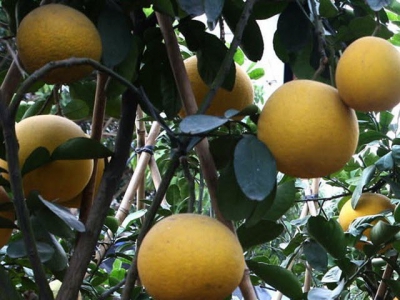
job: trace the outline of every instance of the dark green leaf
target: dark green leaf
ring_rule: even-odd
[[[296,191],[295,182],[296,181],[292,180],[278,185],[276,195],[272,205],[269,209],[264,216],[265,218],[272,221],[276,221],[280,218],[292,207],[295,202],[295,197]]]
[[[289,3],[285,1],[272,3],[272,2],[267,1],[258,1],[254,3],[252,15],[253,15],[255,19],[267,19],[282,12],[286,7]]]
[[[312,238],[316,240],[326,251],[334,257],[338,259],[343,258],[346,253],[346,243],[344,233],[341,227],[337,221],[333,219],[327,220],[321,216],[314,216],[309,218],[307,224],[307,228],[308,232]]]
[[[229,166],[222,170],[218,180],[217,191],[217,201],[219,209],[224,217],[229,220],[242,220],[248,218],[256,206],[256,202],[248,199],[243,193],[238,185],[234,172],[233,166]]]
[[[321,17],[328,18],[332,18],[336,16],[339,12],[337,8],[334,4],[334,3],[329,0],[320,0],[319,11]]]
[[[213,30],[217,22],[222,10],[223,5],[225,0],[177,0],[181,8],[187,13],[192,16],[197,16],[205,14],[207,18],[207,22],[210,30]]]
[[[394,214],[394,219],[396,223],[400,223],[400,204],[399,202],[396,206],[396,207],[393,214]]]
[[[108,1],[99,15],[97,21],[97,27],[101,36],[102,44],[102,60],[103,64],[109,67],[113,67],[117,65],[125,59],[131,47],[132,42],[131,27],[131,22],[128,15],[119,10],[116,5],[108,4]]]
[[[281,14],[278,20],[277,27],[277,31],[276,31],[279,36],[281,42],[285,49],[290,52],[295,52],[299,51],[305,47],[310,42],[311,38],[311,24],[309,20],[300,7],[298,3],[292,3],[288,4],[286,8]]]
[[[239,185],[246,196],[252,200],[261,201],[265,199],[271,192],[275,186],[277,173],[275,160],[268,148],[259,140],[255,136],[247,135],[242,138],[238,143],[235,149],[234,158],[234,162],[235,174]]]
[[[12,258],[20,258],[27,257],[27,254],[24,242],[22,239],[17,239],[19,240],[12,241],[8,244],[7,251],[7,255]],[[55,252],[52,246],[47,243],[40,242],[36,242],[36,246],[38,251],[39,257],[42,263],[46,263],[45,262],[50,260]]]
[[[398,298],[400,295],[400,282],[399,280],[389,279],[384,279],[385,282],[395,294]]]
[[[6,270],[3,266],[4,265],[0,265],[0,279],[1,277],[0,284],[0,292],[1,290],[0,296],[0,300],[11,300],[9,299],[18,300],[22,300],[21,296],[17,291],[14,284],[9,276],[7,271]]]
[[[270,194],[264,199],[261,201],[253,201],[256,202],[256,206],[252,213],[247,219],[245,223],[245,225],[250,227],[255,225],[261,221],[262,220],[263,220],[266,213],[271,207],[273,204],[276,194],[276,185],[274,185],[274,187]]]
[[[52,203],[39,197],[41,201],[44,205],[61,219],[68,225],[72,228],[79,232],[84,232],[85,230],[85,225],[81,222],[79,221],[77,217],[73,215],[70,211],[63,207]]]
[[[138,59],[142,51],[144,46],[142,40],[136,35],[132,36],[133,41],[132,41],[130,49],[125,59],[119,64],[115,67],[114,71],[130,82],[133,82],[137,78],[138,74],[137,74],[139,59]],[[107,99],[115,98],[122,94],[128,87],[124,85],[113,77],[112,76],[107,83],[106,91]]]
[[[210,151],[212,155],[217,169],[220,170],[227,166],[233,161],[234,155],[234,150],[238,141],[241,139],[233,135],[225,135],[210,140],[209,143]]]
[[[257,105],[253,104],[251,104],[240,111],[233,109],[228,109],[224,114],[225,117],[230,119],[236,116],[240,116],[253,115],[259,112],[259,109]]]
[[[69,87],[70,95],[71,99],[78,99],[84,101],[89,108],[91,113],[92,113],[93,109],[95,96],[96,84],[94,81],[87,81],[81,80],[70,84]]]
[[[42,147],[38,147],[28,156],[24,163],[22,167],[21,174],[22,176],[32,171],[37,168],[41,167],[43,165],[52,161],[49,151],[46,148]]]
[[[358,147],[361,147],[375,141],[381,140],[382,138],[386,138],[388,137],[384,134],[380,132],[372,130],[369,130],[365,132],[361,132],[359,136]]]
[[[393,145],[392,148],[392,156],[394,160],[395,163],[398,164],[400,163],[400,145]]]
[[[294,253],[298,247],[302,245],[306,239],[306,236],[302,233],[297,233],[294,237],[290,239],[290,240],[287,244],[283,249],[283,251],[282,251],[284,255],[289,256],[289,255]]]
[[[360,197],[363,192],[363,189],[371,180],[372,179],[376,169],[376,165],[370,165],[364,169],[361,177],[357,185],[357,186],[352,195],[351,201],[351,205],[353,209],[355,209],[357,205],[358,201]]]
[[[252,271],[259,277],[269,285],[281,292],[284,295],[293,300],[300,299],[306,299],[302,291],[302,287],[299,280],[297,278],[292,272],[286,269],[276,265],[271,265],[263,263],[256,262],[251,260],[247,260],[246,262],[250,270]]]
[[[66,160],[85,159],[106,158],[112,156],[113,152],[103,145],[103,144],[96,140],[84,137],[76,137],[68,140],[59,146],[52,152],[51,156],[52,160]]]
[[[328,264],[328,257],[327,253],[323,247],[318,243],[312,239],[304,242],[303,247],[303,252],[305,256],[307,261],[310,265],[310,266],[318,271],[324,272],[327,268]]]
[[[396,225],[392,225],[385,222],[381,220],[379,220],[372,228],[370,234],[370,238],[371,242],[375,245],[381,245],[386,243],[391,240],[394,236],[394,235],[400,231],[400,224]]]
[[[261,31],[255,19],[251,15],[244,29],[242,37],[240,46],[243,51],[249,60],[253,61],[259,61],[262,57],[264,50],[264,43]],[[225,21],[233,33],[234,32],[239,21],[244,7],[244,2],[240,0],[225,0],[225,2],[222,13]]]
[[[266,220],[262,220],[253,226],[249,227],[244,224],[239,227],[237,231],[238,238],[244,250],[246,250],[251,247],[259,245],[273,240],[279,236],[283,232],[284,228],[282,224]]]
[[[183,133],[195,135],[198,134],[203,134],[213,130],[227,123],[230,120],[220,117],[206,115],[194,114],[196,115],[191,115],[184,118],[179,125],[180,129]]]
[[[75,99],[68,102],[62,107],[63,115],[69,119],[74,120],[79,120],[84,119],[90,116],[90,108],[85,101],[77,99]]]

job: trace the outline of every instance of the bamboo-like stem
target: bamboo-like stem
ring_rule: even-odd
[[[137,112],[136,129],[137,127],[136,133],[137,131],[137,146],[139,149],[145,146],[146,142],[146,136],[147,132],[146,131],[145,122],[141,119],[143,119],[143,111],[139,108]],[[144,204],[141,200],[145,198],[145,173],[143,173],[143,175],[140,179],[140,181],[137,188],[136,195],[136,204],[137,210],[143,209],[144,208]],[[137,153],[137,155],[138,161],[143,153]],[[148,166],[148,161],[147,164]]]
[[[149,163],[149,167],[152,179],[154,185],[156,190],[158,190],[159,187],[161,182],[161,175],[158,167],[155,160],[154,156],[151,156],[150,159]],[[165,208],[169,208],[170,206],[167,201],[164,194],[164,196],[162,203],[160,204]]]
[[[100,141],[102,136],[104,119],[105,114],[106,102],[107,101],[105,88],[107,81],[109,77],[106,73],[98,72],[97,77],[97,81],[95,97],[93,113],[91,133],[91,138],[95,140]],[[88,183],[82,193],[82,197],[79,217],[84,224],[86,221],[92,205],[94,193],[94,185],[96,178],[98,163],[97,159],[93,159],[93,169],[91,177]]]
[[[157,18],[167,47],[168,55],[180,96],[183,102],[183,106],[187,114],[189,115],[197,112],[197,106],[180,52],[176,36],[173,29],[171,21],[169,17],[160,13],[156,13]],[[235,233],[235,228],[232,222],[225,219],[219,209],[217,203],[217,189],[218,173],[212,156],[209,150],[208,139],[203,139],[195,148],[197,154],[200,162],[200,166],[203,172],[208,188],[212,205],[217,219]],[[230,48],[223,62],[221,69],[218,73],[204,102],[203,112],[207,109],[209,104],[220,86],[229,70],[225,70],[225,66],[229,66],[238,45],[239,45],[241,37],[252,7],[255,1],[249,0],[246,3],[242,17],[236,29],[235,36]],[[248,269],[246,265],[243,278],[240,284],[241,291],[246,300],[258,299],[253,288],[250,278]]]
[[[140,157],[136,168],[126,191],[116,214],[115,217],[120,225],[125,219],[129,213],[132,203],[134,195],[145,173],[146,166],[147,166],[151,157],[149,153],[144,152]],[[101,262],[106,252],[111,246],[114,235],[109,229],[104,238],[98,245],[98,249],[96,252],[94,260],[97,264]],[[146,145],[154,145],[156,139],[159,134],[160,130],[160,126],[157,122],[153,122],[152,126],[148,136],[146,140]]]

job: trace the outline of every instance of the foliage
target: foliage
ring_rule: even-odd
[[[150,299],[142,286],[135,286],[135,266],[136,253],[143,237],[154,222],[175,213],[194,212],[223,218],[233,225],[244,250],[252,284],[265,286],[292,299],[364,299],[371,298],[392,299],[400,296],[398,252],[400,248],[400,205],[400,139],[398,135],[398,110],[375,112],[357,112],[360,133],[356,153],[341,170],[320,179],[293,178],[276,171],[274,157],[256,137],[259,112],[265,101],[261,81],[264,72],[257,62],[263,58],[264,48],[271,47],[297,78],[317,80],[334,86],[334,76],[337,62],[346,46],[358,38],[371,35],[382,37],[399,46],[400,3],[380,0],[321,1],[265,1],[220,0],[212,2],[200,0],[110,1],[100,0],[62,1],[85,13],[98,27],[105,48],[101,64],[71,59],[73,64],[91,64],[100,72],[68,85],[47,85],[24,73],[21,77],[18,64],[12,63],[16,57],[14,37],[20,20],[41,1],[2,0],[0,10],[1,30],[0,63],[0,122],[2,126],[0,157],[12,157],[13,153],[7,151],[13,144],[11,115],[17,121],[38,114],[60,114],[78,123],[84,131],[102,144],[73,141],[62,146],[55,155],[57,159],[99,158],[112,154],[98,192],[90,209],[70,210],[47,201],[35,192],[25,195],[27,201],[19,201],[21,192],[15,182],[1,177],[0,182],[12,196],[18,217],[17,226],[8,244],[0,250],[0,299],[16,299],[45,292],[46,288],[38,274],[44,273],[44,283],[56,279],[64,281],[59,297],[77,295],[79,287],[85,299]],[[182,106],[180,84],[170,63],[173,46],[166,38],[161,16],[171,18],[181,57],[196,55],[203,60],[204,75],[214,87],[226,86],[233,77],[228,68],[234,61],[245,67],[255,86],[255,105],[240,111],[228,111],[221,118],[198,114],[181,119],[176,115]],[[336,219],[345,201],[355,202],[364,191],[384,193],[397,205],[395,211],[386,215],[388,223],[375,225],[371,232],[371,243],[361,251],[354,247],[358,237],[341,229]],[[256,21],[279,15],[273,45],[264,45],[262,31]],[[224,26],[233,32],[234,39],[227,42],[224,35],[216,36],[216,29],[221,27],[220,17],[225,21]],[[124,117],[139,103],[136,133],[128,130],[135,120]],[[155,122],[160,125],[153,145],[148,145],[142,132],[152,132]],[[77,258],[87,255],[90,259],[78,273]],[[138,173],[145,157],[149,158],[149,169]],[[136,175],[141,179],[133,191],[129,184]],[[204,13],[208,16],[206,23],[192,16]],[[204,150],[201,142],[206,136],[210,147]],[[392,243],[393,248],[383,253],[379,250]],[[210,151],[211,159],[204,161],[204,151]],[[241,122],[232,117],[238,114],[245,116]],[[212,92],[206,97],[204,101],[212,101]],[[160,185],[156,180],[158,171],[162,180]],[[82,244],[95,239],[95,245]],[[90,208],[90,197],[83,201]],[[20,176],[17,168],[11,175]],[[120,148],[125,141],[129,148]],[[32,236],[24,234],[31,228]],[[100,103],[105,110],[98,112]]]

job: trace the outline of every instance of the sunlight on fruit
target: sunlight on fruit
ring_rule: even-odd
[[[254,100],[254,94],[253,85],[249,77],[243,68],[240,65],[236,64],[236,74],[235,83],[231,92],[222,88],[219,89],[214,97],[210,106],[206,112],[207,115],[223,116],[226,111],[230,109],[235,109],[239,111],[252,104]],[[197,105],[199,107],[207,94],[209,90],[209,88],[201,78],[197,68],[197,56],[192,56],[184,61],[189,80],[191,84]],[[182,118],[186,115],[183,109],[182,109],[179,114]],[[237,117],[240,119],[243,117]]]
[[[339,214],[338,221],[344,231],[347,231],[350,225],[356,218],[365,216],[378,214],[386,210],[393,210],[395,206],[391,202],[389,198],[381,194],[373,193],[363,193],[359,198],[355,211],[351,205],[351,200],[348,200],[343,206]],[[367,238],[369,240],[370,233],[371,229],[367,228],[363,233]],[[356,245],[357,248],[361,250],[363,246],[363,242],[358,242]],[[375,224],[380,220],[376,220],[370,223]]]
[[[139,277],[147,292],[156,300],[223,300],[239,285],[244,273],[245,265],[241,246],[233,233],[219,221],[204,215],[190,214],[177,214],[165,218],[154,225],[145,237],[141,245],[138,256],[138,265]]]
[[[339,60],[336,71],[336,83],[339,94],[347,105],[357,110],[366,112],[371,111],[378,111],[389,110],[395,107],[400,101],[400,55],[397,49],[388,41],[381,38],[369,36],[358,39],[348,46]]]
[[[276,160],[278,170],[290,176],[304,178],[312,178],[326,176],[341,169],[350,159],[356,150],[359,130],[355,112],[344,104],[341,100],[336,89],[326,84],[309,80],[294,80],[283,85],[274,92],[267,101],[263,108],[258,121],[258,137],[270,149]]]
[[[89,181],[93,167],[93,160],[56,160],[41,166],[28,173],[23,176],[23,187],[26,197],[30,191],[37,190],[43,198],[50,201],[63,202],[71,199],[79,194]],[[21,120],[16,126],[16,133],[19,144],[19,162],[21,169],[25,161],[32,152],[34,150],[39,147],[44,147],[48,149],[50,153],[57,147],[71,138],[82,137],[86,137],[86,135],[79,126],[69,119],[60,116],[52,115],[38,115]],[[0,167],[7,169],[6,161],[0,160]],[[6,178],[8,174],[3,174]]]
[[[73,57],[78,58],[89,58],[99,61],[102,53],[102,46],[100,36],[94,24],[83,13],[68,6],[60,4],[47,4],[33,10],[25,16],[19,26],[16,39],[19,58],[27,72],[31,73],[48,63],[52,61],[65,59]],[[88,75],[93,71],[92,67],[82,65],[54,70],[47,74],[43,79],[46,83],[70,83],[80,79]]]

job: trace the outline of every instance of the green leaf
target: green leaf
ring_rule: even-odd
[[[256,202],[256,206],[252,213],[246,220],[245,224],[250,227],[255,225],[262,220],[263,220],[266,213],[271,207],[273,204],[276,194],[276,184],[273,189],[269,195],[264,199],[261,201],[254,201],[252,202]]]
[[[393,169],[394,165],[394,162],[392,152],[389,152],[383,156],[375,163],[376,167],[379,171],[387,171]]]
[[[276,183],[276,177],[277,173],[275,160],[268,148],[262,142],[252,135],[245,135],[238,143],[236,146],[234,156],[234,164],[235,174],[239,185],[246,196],[252,200],[261,201],[265,199],[271,192],[274,188]]]
[[[131,82],[137,79],[138,73],[137,73],[139,61],[139,57],[144,47],[143,42],[136,34],[131,37],[132,41],[131,46],[127,55],[125,59],[119,64],[114,68],[114,71],[121,76]],[[106,91],[107,99],[115,98],[122,94],[127,88],[127,86],[122,84],[113,77],[107,81]]]
[[[256,262],[251,260],[246,261],[248,268],[269,285],[279,291],[284,295],[293,300],[300,299],[306,299],[305,295],[303,295],[302,288],[300,282],[294,274],[290,271],[286,269],[276,265],[271,265],[263,263]]]
[[[321,17],[328,18],[332,18],[338,15],[339,12],[337,8],[334,4],[334,3],[329,0],[320,0],[319,11]]]
[[[368,144],[375,141],[378,141],[384,138],[386,138],[388,137],[384,134],[380,132],[373,130],[369,130],[365,132],[361,132],[359,136],[358,147],[358,148]]]
[[[241,48],[249,60],[254,61],[258,61],[261,59],[264,52],[264,43],[262,34],[257,22],[254,17],[250,16],[246,25],[244,29],[240,45]],[[240,0],[225,0],[222,14],[228,26],[232,32],[235,32],[236,27],[241,17],[242,12],[244,7],[244,2]]]
[[[400,204],[399,202],[396,206],[393,215],[394,213],[394,219],[396,223],[400,223]]]
[[[108,67],[114,67],[123,61],[127,56],[132,44],[131,22],[127,14],[124,13],[111,4],[106,3],[103,9],[100,13],[97,20],[97,27],[101,37],[102,43],[102,63]]]
[[[384,281],[390,288],[395,294],[398,298],[400,295],[400,282],[399,280],[389,279],[384,279]]]
[[[252,14],[254,18],[259,20],[262,19],[267,19],[280,13],[285,9],[288,4],[289,3],[285,1],[272,3],[268,1],[258,1],[254,3]]]
[[[9,243],[6,251],[8,256],[15,259],[26,257],[27,257],[27,254],[24,242],[22,239],[17,239],[19,240],[14,240]],[[52,246],[47,243],[41,242],[36,242],[36,245],[38,252],[39,257],[41,262],[44,263],[50,260],[55,252]]]
[[[296,198],[295,197],[296,193],[295,180],[291,180],[278,185],[276,195],[272,205],[263,217],[271,221],[276,221],[280,218],[292,207],[295,202]]]
[[[53,103],[52,101],[48,101],[47,99],[39,99],[34,102],[34,104],[30,105],[27,109],[23,115],[21,119],[23,119],[36,115],[40,112],[40,114],[46,114],[50,113]]]
[[[112,156],[113,152],[106,147],[100,142],[90,138],[84,137],[76,137],[68,140],[59,146],[52,152],[51,156],[52,160],[74,160],[85,159],[106,158]]]
[[[238,186],[233,167],[232,164],[226,168],[222,170],[220,175],[218,179],[217,192],[217,201],[219,209],[224,217],[229,220],[241,220],[245,219],[249,217],[256,206],[256,202],[249,199],[245,196],[239,186]]]
[[[305,256],[307,261],[310,265],[310,266],[318,271],[324,272],[327,268],[328,264],[328,257],[327,253],[323,247],[317,242],[312,239],[308,240],[303,243],[303,252]]]
[[[351,205],[353,209],[355,209],[357,205],[358,201],[360,197],[363,192],[363,189],[371,180],[372,179],[376,169],[376,165],[370,165],[364,169],[360,179],[355,190],[354,191],[352,195],[351,201]]]
[[[49,151],[44,147],[39,147],[32,151],[32,152],[27,158],[24,163],[21,170],[21,175],[23,176],[28,173],[42,166],[43,165],[48,163],[52,161]]]
[[[62,106],[63,115],[69,119],[74,120],[79,120],[84,119],[90,116],[90,109],[86,102],[82,100],[77,99],[73,99]]]
[[[3,266],[4,265],[0,265],[0,279],[1,277],[0,284],[0,289],[1,293],[0,294],[0,300],[8,300],[12,299],[17,300],[22,300],[21,296],[16,289],[15,286],[10,277],[9,274]]]
[[[90,113],[94,112],[93,111],[96,87],[96,82],[92,80],[90,81],[80,80],[69,85],[70,97],[72,100],[77,99],[84,101],[89,109]]]
[[[180,129],[183,133],[194,135],[200,134],[204,134],[213,130],[227,123],[230,120],[220,117],[212,116],[208,115],[196,114],[195,115],[191,115],[184,118],[179,125]]]
[[[234,155],[234,150],[240,138],[236,136],[232,135],[224,135],[213,139],[209,140],[209,145],[210,151],[213,157],[213,159],[217,169],[220,170],[227,166],[233,161]]]
[[[119,223],[118,219],[115,218],[117,217],[111,216],[107,216],[105,220],[104,225],[115,234],[119,227]]]
[[[248,71],[248,77],[249,75],[250,79],[255,80],[262,78],[265,74],[265,70],[262,68],[254,68],[256,69],[252,69],[249,73]]]
[[[346,243],[344,234],[343,230],[337,221],[333,219],[327,220],[321,216],[313,216],[308,219],[307,228],[308,232],[312,238],[316,240],[325,250],[335,258],[339,259],[344,257],[346,253]]]
[[[311,38],[311,24],[307,17],[297,3],[289,3],[286,8],[279,17],[277,25],[277,33],[283,46],[287,51],[291,52],[295,52],[299,51],[305,47],[310,42]]]
[[[371,242],[375,245],[381,245],[386,243],[390,241],[400,230],[400,224],[396,225],[392,225],[388,223],[381,220],[379,220],[372,228],[370,234],[370,238]]]
[[[239,227],[237,231],[238,238],[244,250],[246,250],[254,246],[260,245],[267,242],[271,241],[278,237],[284,230],[284,226],[278,223],[266,220],[262,220],[253,226],[249,227],[244,224]]]

